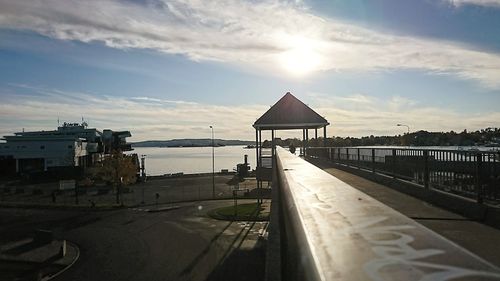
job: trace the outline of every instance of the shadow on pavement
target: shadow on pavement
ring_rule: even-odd
[[[221,260],[221,261],[208,277],[206,281],[229,281],[236,280],[243,281],[250,280],[255,281],[264,280],[265,268],[265,240],[260,237],[254,247],[250,249],[242,249],[240,246],[232,250],[228,256]]]
[[[224,228],[211,239],[209,244],[194,258],[192,262],[189,263],[186,267],[186,268],[181,271],[180,276],[184,276],[190,273],[196,266],[201,260],[210,250],[212,246],[224,232],[225,231],[230,227],[233,222],[229,222]]]

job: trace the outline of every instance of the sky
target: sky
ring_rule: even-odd
[[[256,136],[251,124],[288,91],[329,120],[328,136],[396,135],[406,132],[406,127],[397,127],[398,123],[408,125],[411,131],[458,131],[500,126],[500,0],[245,0],[98,0],[34,0],[28,1],[0,0],[0,135],[8,135],[23,130],[52,130],[61,122],[81,122],[82,118],[92,127],[132,131],[131,141],[210,137],[210,125],[214,126],[215,138],[252,140]],[[278,137],[301,136],[300,132],[277,132]]]

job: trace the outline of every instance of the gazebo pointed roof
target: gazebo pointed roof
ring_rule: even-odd
[[[329,122],[289,92],[287,92],[284,96],[257,120],[253,125],[254,128],[262,130],[305,129],[311,129],[324,127],[330,124]]]

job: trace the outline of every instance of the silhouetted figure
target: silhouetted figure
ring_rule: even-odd
[[[52,197],[52,203],[56,203],[56,193],[54,190],[51,195]]]
[[[294,145],[292,143],[289,147],[289,151],[293,154],[295,154],[296,149]]]

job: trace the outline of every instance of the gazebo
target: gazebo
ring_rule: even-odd
[[[256,168],[258,185],[261,187],[262,181],[271,181],[272,177],[272,160],[275,153],[275,130],[296,130],[301,129],[303,138],[303,155],[307,156],[307,151],[309,136],[309,129],[314,129],[316,140],[318,137],[318,129],[323,128],[323,140],[325,144],[327,134],[326,127],[330,124],[325,118],[321,116],[289,92],[287,92],[283,97],[258,119],[253,125],[256,131]],[[271,155],[262,155],[262,131],[271,131],[271,140],[272,144]]]

